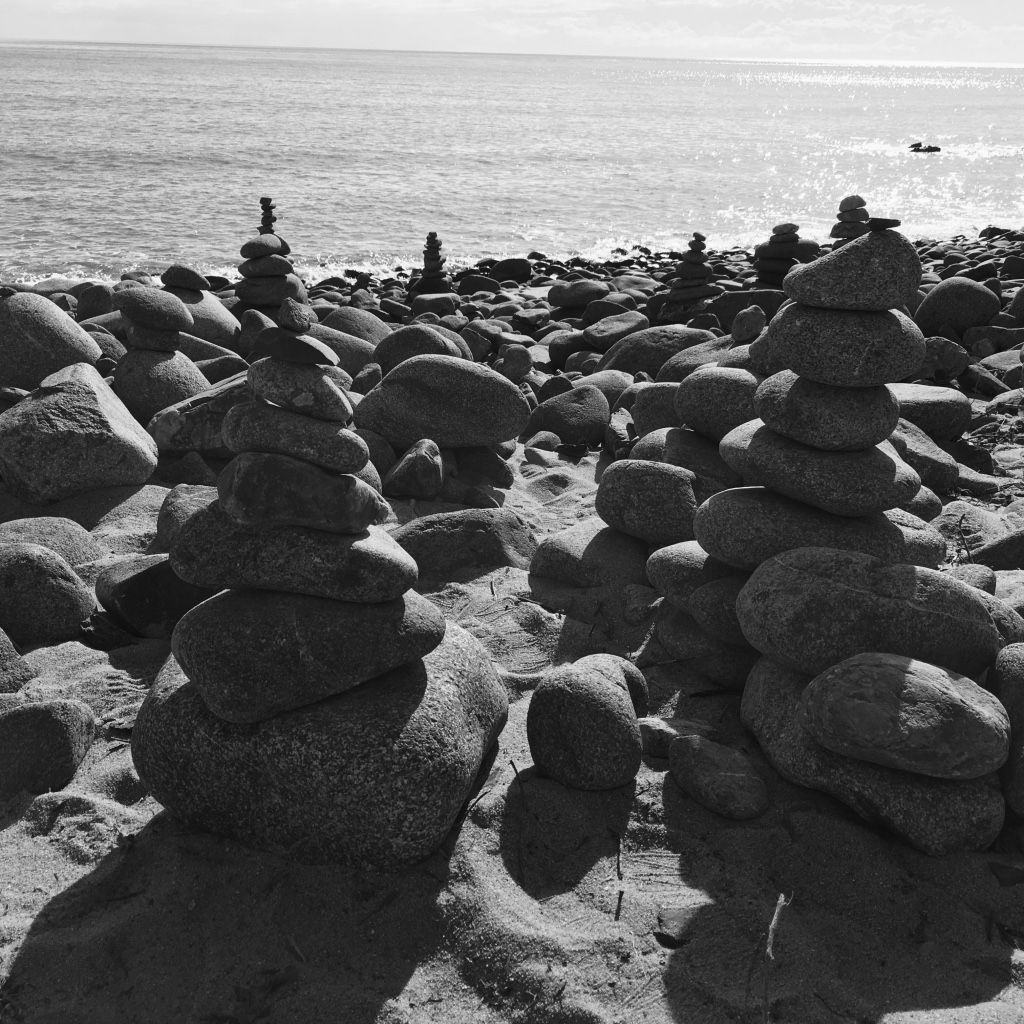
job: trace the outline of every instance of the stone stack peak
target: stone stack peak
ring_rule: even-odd
[[[867,222],[870,217],[865,199],[858,195],[850,195],[841,200],[837,214],[837,222],[830,231],[830,237],[834,240],[832,248],[838,248],[851,239],[859,237],[868,232]]]
[[[820,249],[818,244],[812,240],[799,238],[799,225],[789,222],[774,225],[770,240],[757,246],[754,252],[754,266],[758,276],[758,281],[761,285],[772,288],[781,288],[783,280],[791,268],[814,259],[819,255]]]
[[[685,252],[675,269],[675,276],[670,282],[670,304],[693,305],[722,293],[722,287],[715,283],[715,275],[710,265],[707,251],[706,236],[699,232],[694,232]]]
[[[447,259],[442,250],[442,241],[432,230],[427,237],[423,252],[423,269],[421,274],[410,281],[408,292],[409,296],[452,293],[453,289],[451,277],[445,272],[444,267]]]
[[[282,303],[288,298],[307,305],[308,299],[304,283],[294,272],[294,264],[287,258],[291,252],[290,246],[275,230],[276,216],[273,212],[277,205],[268,197],[262,197],[261,202],[261,218],[256,235],[250,238],[241,246],[240,253],[244,261],[238,268],[243,280],[236,285],[234,292],[241,302],[235,312],[239,317],[248,310],[255,309],[273,320]]]

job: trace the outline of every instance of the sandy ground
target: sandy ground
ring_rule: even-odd
[[[927,1024],[1008,1024],[1024,1021],[1024,902],[1000,867],[1021,864],[1024,828],[1008,828],[991,852],[931,859],[865,827],[836,800],[784,783],[769,768],[738,721],[739,695],[708,692],[707,681],[669,666],[648,670],[653,712],[704,721],[711,736],[750,753],[762,767],[773,801],[767,815],[742,824],[716,817],[685,797],[667,774],[667,762],[649,758],[631,787],[603,793],[574,792],[535,775],[524,730],[532,673],[597,650],[635,651],[644,629],[627,624],[596,595],[544,592],[545,605],[570,609],[568,616],[540,607],[526,572],[507,568],[463,573],[442,587],[423,588],[454,618],[479,636],[509,673],[510,719],[461,820],[438,853],[402,876],[302,865],[182,828],[142,792],[130,763],[133,716],[169,647],[155,640],[103,654],[73,642],[29,655],[39,674],[32,691],[81,697],[104,723],[100,736],[72,783],[61,793],[18,796],[0,810],[0,1021],[36,1024],[249,1024],[359,1024],[537,1022],[545,1024],[758,1022]],[[507,500],[545,534],[592,514],[598,464],[593,457],[548,467],[524,464],[520,449],[518,479]],[[147,520],[136,508],[120,539],[124,550],[144,548]],[[444,508],[419,502],[397,508],[402,520]],[[768,959],[764,940],[781,894],[785,899]],[[117,534],[116,512],[99,528]]]

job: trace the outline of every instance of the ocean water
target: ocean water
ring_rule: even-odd
[[[775,222],[795,219],[805,236],[826,239],[840,198],[858,191],[877,215],[901,217],[909,235],[947,238],[995,223],[1019,228],[1024,221],[1024,67],[879,66],[327,50],[20,43],[0,45],[0,201],[5,221],[0,243],[0,280],[32,280],[55,273],[100,277],[181,260],[219,273],[238,262],[237,249],[258,223],[261,194],[278,202],[278,230],[292,245],[297,263],[322,275],[347,266],[418,264],[426,232],[437,230],[453,263],[499,254],[600,255],[621,244],[676,248],[696,229],[715,247],[762,242]],[[913,154],[906,148],[914,140],[942,146],[940,154]]]

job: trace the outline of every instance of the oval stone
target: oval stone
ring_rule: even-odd
[[[620,460],[609,465],[602,475],[595,499],[595,511],[607,524],[631,536],[656,544],[669,544],[692,539],[692,519],[697,506],[693,491],[695,475],[688,470],[662,463],[637,460]]]
[[[780,310],[767,329],[773,356],[783,365],[799,375],[821,383],[845,387],[868,387],[904,379],[916,370],[926,355],[924,336],[911,319],[896,310],[851,312],[792,304]]]
[[[676,784],[695,801],[712,812],[731,819],[744,820],[758,817],[768,809],[769,801],[767,787],[748,757],[742,753],[698,735],[679,735],[669,747],[669,771]]]
[[[901,564],[891,565],[867,554],[806,546],[774,556],[755,570],[737,600],[737,612],[745,636],[756,649],[792,668],[816,674],[855,654],[881,652],[919,659],[969,676],[985,670],[994,662],[1002,640],[989,612],[975,589],[937,570]]]
[[[253,723],[342,692],[425,655],[439,645],[445,633],[445,617],[435,605],[412,590],[392,601],[367,604],[336,601],[312,596],[249,590],[226,590],[193,607],[180,618],[172,633],[172,651],[183,672],[199,691],[211,712],[228,722]]]
[[[683,610],[687,610],[690,597],[699,588],[723,578],[733,577],[746,581],[747,574],[731,565],[709,554],[697,541],[693,540],[677,543],[660,548],[649,557],[646,568],[649,582],[668,602]]]
[[[855,452],[824,452],[776,434],[757,419],[738,427],[723,438],[720,444],[720,453],[724,461],[744,478],[746,484],[766,486],[779,493],[840,516],[862,516],[899,506],[911,499],[922,485],[918,474],[899,458],[888,443]]]
[[[847,659],[814,677],[800,698],[801,723],[815,740],[834,753],[914,773],[943,779],[974,779],[999,769],[1009,755],[1010,725],[1006,711],[993,695],[964,675],[912,658],[870,651]]]
[[[907,538],[928,527],[907,512],[904,528],[893,522],[888,513],[875,513],[861,517],[838,516],[761,487],[743,487],[719,492],[702,504],[694,517],[694,533],[701,546],[721,562],[741,570],[752,571],[772,556],[796,547],[815,546],[863,552],[889,562],[916,562],[917,548],[912,550]],[[937,564],[933,549],[923,564],[933,567]],[[936,530],[932,534],[942,541]]]
[[[856,451],[869,448],[887,439],[895,428],[900,416],[899,402],[885,385],[851,388],[819,383],[787,369],[764,380],[757,389],[753,402],[754,414],[776,433],[815,448],[828,451]]]
[[[675,410],[680,421],[698,433],[717,442],[738,425],[755,418],[754,397],[762,378],[744,369],[710,365],[700,367],[687,376],[679,385],[676,393]]]
[[[542,773],[571,788],[585,790],[604,790],[626,785],[634,778],[641,765],[642,747],[639,727],[628,689],[609,680],[603,674],[568,664],[546,675],[533,693],[527,715],[527,736],[534,763]]]
[[[351,474],[333,474],[309,463],[283,455],[244,452],[231,461],[218,478],[218,491],[221,507],[231,518],[245,526],[298,526],[338,533],[361,534],[371,524],[385,521],[391,507],[374,488]]]
[[[289,411],[327,421],[346,423],[351,419],[353,410],[346,393],[352,384],[352,377],[340,368],[306,364],[296,364],[267,357],[254,362],[247,371],[247,382],[257,397]]]
[[[399,363],[357,406],[354,419],[358,427],[375,431],[402,452],[421,439],[431,439],[443,448],[490,446],[517,437],[525,428],[530,416],[530,406],[519,388],[504,377],[485,366],[464,359],[435,355],[418,355]]]
[[[173,659],[168,660],[140,709],[132,739],[132,759],[147,790],[186,825],[304,861],[344,863],[380,871],[410,867],[439,847],[465,803],[487,750],[492,746],[507,717],[508,699],[483,644],[451,622],[440,645],[422,660],[388,672],[373,683],[273,717],[255,725],[231,725],[215,717]]]
[[[912,422],[935,441],[955,441],[971,426],[972,408],[970,400],[961,392],[952,388],[912,383],[895,383],[888,386],[899,402],[901,417]]]
[[[365,442],[352,431],[344,429],[336,422],[317,419],[272,406],[263,401],[250,401],[233,406],[224,417],[221,433],[227,447],[236,453],[255,452],[285,455],[339,473],[355,473],[369,462],[369,449]]]
[[[170,548],[170,563],[178,577],[195,585],[221,589],[229,587],[266,589],[355,602],[368,603],[395,599],[418,582],[416,561],[384,530],[372,525],[362,534],[347,535],[299,527],[246,527],[228,517],[215,499],[183,521]]]

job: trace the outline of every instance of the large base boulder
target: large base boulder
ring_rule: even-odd
[[[800,697],[811,678],[768,658],[761,658],[749,674],[741,705],[741,719],[756,737],[768,759],[777,772],[792,783],[825,792],[847,805],[869,824],[884,827],[925,854],[936,856],[962,851],[986,849],[1002,830],[1005,808],[997,777],[993,774],[971,780],[935,779],[849,758],[823,748],[800,726]]]
[[[167,661],[138,713],[131,751],[140,778],[156,799],[187,825],[305,861],[341,863],[380,870],[397,870],[425,858],[440,845],[468,796],[484,756],[499,734],[507,715],[507,697],[484,647],[460,627],[448,622],[444,642],[421,661],[390,671],[369,684],[254,725],[230,725],[212,714],[173,658]]]

